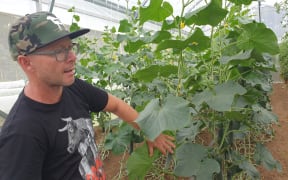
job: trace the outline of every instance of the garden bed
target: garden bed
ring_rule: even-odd
[[[288,176],[288,144],[287,140],[288,134],[288,86],[282,83],[274,83],[273,86],[273,91],[271,95],[271,100],[273,111],[279,118],[279,125],[274,125],[275,135],[272,141],[267,143],[267,146],[276,160],[280,162],[282,166],[282,172],[280,173],[275,170],[271,171],[266,170],[262,167],[259,168],[261,175],[261,180],[286,180]],[[104,168],[107,175],[107,179],[112,180],[124,179],[125,173],[125,162],[128,156],[127,154],[123,155],[114,155],[111,153],[105,155],[104,164]],[[98,138],[97,139],[99,142],[99,139],[103,139],[103,135],[100,129],[97,129]]]

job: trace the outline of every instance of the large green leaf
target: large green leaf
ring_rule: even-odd
[[[216,1],[218,0],[211,0],[211,2],[207,5],[198,9],[195,11],[185,14],[185,24],[190,25],[194,23],[194,24],[199,25],[206,25],[217,26],[225,17],[228,12],[227,10],[221,8],[220,4]]]
[[[203,31],[200,28],[196,28],[192,35],[185,40],[184,41],[180,40],[165,40],[158,44],[156,51],[160,51],[166,49],[171,48],[179,50],[182,50],[188,47],[194,51],[197,52],[199,52],[206,49],[210,46],[210,38],[204,35]]]
[[[163,2],[163,0],[151,0],[149,6],[147,7],[140,7],[140,24],[144,24],[146,21],[151,20],[158,22],[159,22],[163,21],[173,13],[173,7],[167,2]]]
[[[253,119],[256,123],[265,124],[277,123],[278,121],[278,117],[271,111],[269,111],[266,109],[257,104],[256,104],[252,106],[252,108],[254,112]]]
[[[176,130],[185,127],[188,123],[190,119],[190,114],[188,105],[188,101],[187,101],[182,98],[169,95],[164,99],[160,101],[159,99],[154,99],[149,102],[145,108],[140,114],[136,121],[139,125],[144,133],[150,140],[154,140],[162,131],[169,130]]]
[[[197,109],[200,109],[200,105],[204,102],[205,102],[213,109],[217,111],[229,111],[231,110],[235,95],[242,95],[246,93],[246,89],[237,83],[232,81],[229,81],[222,84],[217,85],[214,89],[210,90],[211,89],[207,89],[204,91],[195,95],[192,99],[192,102],[196,105]]]
[[[154,151],[154,153],[152,157],[149,157],[148,148],[146,144],[140,147],[139,147],[132,153],[127,162],[127,166],[128,174],[129,179],[134,180],[144,180],[145,175],[147,174],[149,170],[153,167],[153,162],[160,156],[160,152],[158,150]]]
[[[265,26],[265,25],[266,24],[253,22],[254,23],[250,23],[243,26],[244,30],[239,37],[237,41],[238,47],[244,50],[248,50],[253,49],[257,50],[260,53],[269,53],[273,55],[278,54],[279,52],[278,40],[274,32],[270,29]]]
[[[203,124],[202,121],[193,121],[195,122],[191,122],[191,124],[186,127],[183,128],[178,130],[176,134],[176,140],[178,143],[189,142],[195,141],[196,136],[200,133],[201,129],[200,131],[200,126]]]
[[[148,42],[157,43],[158,43],[162,41],[163,40],[168,39],[172,36],[171,35],[168,31],[157,31],[156,33],[151,36],[151,40]]]
[[[220,171],[220,167],[217,161],[213,159],[208,158],[208,156],[207,149],[201,145],[197,144],[188,143],[180,146],[176,151],[176,163],[174,171],[175,175],[185,177],[197,176],[196,177],[197,180],[204,180],[213,179],[213,174],[215,173],[219,173]]]
[[[256,85],[260,85],[263,90],[267,92],[271,92],[272,91],[272,87],[270,83],[271,83],[269,78],[266,77],[267,73],[259,71],[252,71],[248,73],[244,76],[243,77],[245,80],[253,86],[255,87]]]
[[[257,143],[256,145],[254,157],[257,164],[262,164],[266,169],[270,170],[275,169],[279,171],[277,172],[281,172],[282,171],[282,167],[279,161],[275,160],[272,155],[269,151],[263,144]]]
[[[168,39],[172,36],[171,35],[168,31],[156,31],[151,37],[149,33],[148,33],[143,37],[133,37],[125,35],[118,35],[117,37],[118,41],[122,42],[122,41],[126,40],[127,42],[124,48],[126,52],[133,53],[140,49],[142,46],[143,45],[149,43],[158,43],[166,39]]]
[[[143,40],[139,39],[138,39],[134,41],[127,41],[127,43],[124,48],[126,52],[133,53],[137,51],[141,46],[145,44],[145,42]]]
[[[160,51],[166,49],[171,48],[179,50],[182,50],[186,48],[187,44],[185,41],[177,40],[163,40],[165,41],[160,42],[157,47],[156,51]]]
[[[128,146],[129,146],[132,139],[132,134],[133,128],[129,125],[126,123],[125,122],[117,132],[115,132],[109,133],[105,139],[105,149],[108,150],[113,150],[111,151],[115,154],[121,154],[126,151]]]
[[[210,38],[204,35],[203,31],[199,28],[196,28],[194,32],[189,38],[185,40],[185,44],[192,50],[196,52],[199,52],[204,50],[210,47]]]
[[[172,74],[176,74],[178,70],[177,66],[169,65],[153,65],[144,69],[138,70],[133,76],[139,80],[147,82],[152,82],[152,80],[156,78],[161,76],[163,77],[167,77],[171,75]]]
[[[240,61],[243,60],[248,60],[246,59],[250,58],[252,50],[248,50],[246,51],[242,51],[235,55],[231,56],[222,56],[219,60],[220,63],[225,64],[229,63],[231,61],[238,61],[238,63],[240,59]]]

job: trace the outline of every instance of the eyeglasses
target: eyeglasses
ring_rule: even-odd
[[[57,49],[59,50],[49,51],[37,52],[33,52],[27,55],[42,55],[55,56],[56,60],[56,61],[61,62],[66,61],[68,57],[69,52],[72,51],[77,55],[79,52],[79,44],[75,43],[72,43],[69,47],[65,48]]]

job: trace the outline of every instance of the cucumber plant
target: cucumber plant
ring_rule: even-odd
[[[136,133],[137,137],[142,136],[152,140],[161,133],[167,133],[175,137],[176,148],[174,154],[170,154],[165,158],[157,151],[153,157],[148,157],[147,148],[145,144],[133,151],[127,162],[127,168],[129,179],[142,179],[153,170],[159,158],[163,158],[165,162],[162,168],[157,168],[160,177],[162,173],[177,177],[195,177],[199,179],[260,179],[260,175],[257,169],[257,165],[261,165],[268,169],[276,169],[281,172],[281,166],[265,146],[265,136],[273,136],[272,124],[278,121],[277,116],[271,112],[269,94],[272,89],[272,82],[270,72],[276,71],[272,56],[279,53],[279,49],[275,33],[264,24],[255,21],[249,14],[248,6],[253,0],[212,0],[192,11],[186,11],[197,2],[193,0],[182,0],[179,4],[181,8],[180,14],[174,15],[172,5],[162,0],[151,0],[149,5],[145,7],[139,6],[133,7],[131,12],[127,12],[127,19],[120,20],[118,28],[106,29],[103,35],[104,44],[100,49],[92,45],[96,42],[86,39],[80,42],[83,55],[77,72],[82,76],[99,78],[97,85],[110,91],[131,104],[140,114],[137,122],[141,128],[141,133]],[[107,148],[119,153],[123,152],[132,140],[139,139],[131,135],[133,130],[124,125],[117,125],[117,130],[111,132],[107,141]],[[150,23],[158,24],[160,28],[156,30],[146,30]],[[203,135],[210,137],[203,140]]]

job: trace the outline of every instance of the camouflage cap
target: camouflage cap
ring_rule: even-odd
[[[61,22],[54,14],[47,12],[41,11],[43,12],[37,12],[32,14],[28,14],[21,18],[16,21],[11,27],[9,33],[8,42],[10,50],[13,60],[17,60],[17,55],[27,55],[33,52],[38,49],[48,45],[56,41],[65,37],[69,37],[71,39],[75,38],[89,32],[89,29],[81,29],[74,32],[70,32],[66,30],[64,26]]]

